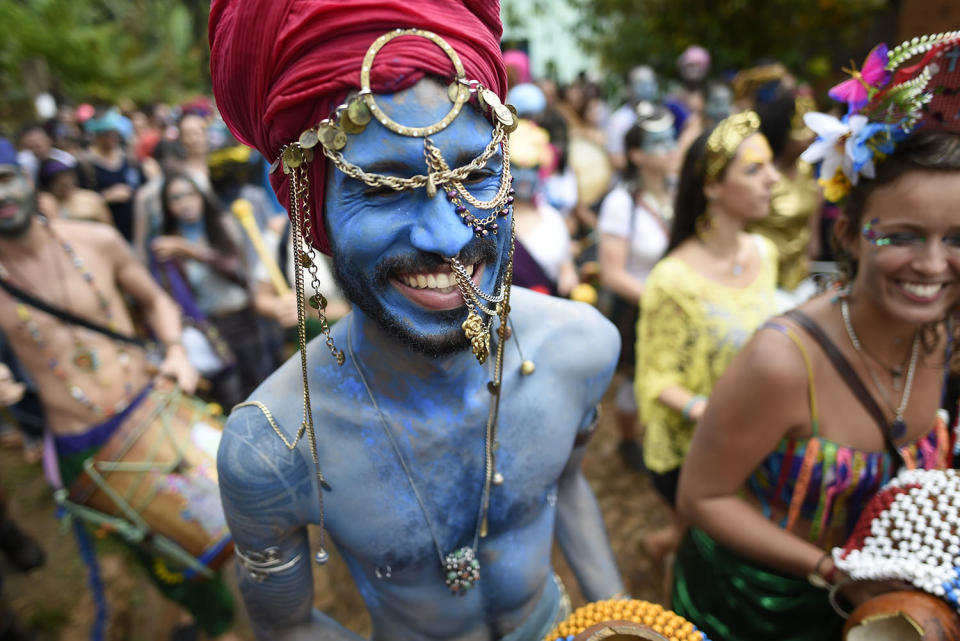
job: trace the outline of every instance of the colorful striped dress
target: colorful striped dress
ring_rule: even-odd
[[[698,528],[691,528],[677,554],[672,604],[675,611],[705,631],[710,637],[732,641],[820,641],[838,638],[843,622],[829,604],[826,591],[813,587],[805,578],[784,574],[732,552]],[[804,439],[784,438],[747,480],[745,491],[759,503],[766,518],[774,518],[774,511],[785,513],[779,524],[791,532],[799,520],[810,524],[808,539],[826,550],[846,542],[866,504],[893,475],[893,463],[887,451],[862,451],[820,437],[812,373],[805,350],[791,331],[770,322],[765,326],[783,331],[799,346],[807,361],[812,436]],[[899,449],[905,468],[946,469],[953,465],[952,449],[945,411],[940,410],[927,434]]]

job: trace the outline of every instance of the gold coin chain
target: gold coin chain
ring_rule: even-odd
[[[341,152],[332,150],[322,147],[324,153],[338,169],[348,176],[372,187],[386,187],[398,191],[421,188],[426,186],[431,177],[427,175],[418,175],[408,178],[368,173],[346,160]],[[483,167],[493,157],[501,143],[507,139],[502,124],[498,122],[495,127],[491,140],[487,145],[482,153],[467,164],[451,170],[442,171],[432,175],[432,181],[437,184],[449,182],[461,181],[474,171]]]

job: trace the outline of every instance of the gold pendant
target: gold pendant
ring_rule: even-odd
[[[483,364],[489,355],[489,345],[490,335],[480,316],[475,311],[471,310],[467,318],[462,325],[466,338],[471,342],[472,350],[479,363]]]

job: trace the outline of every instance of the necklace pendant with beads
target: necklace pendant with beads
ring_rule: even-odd
[[[474,586],[480,577],[480,566],[472,547],[464,546],[446,555],[444,562],[445,581],[452,594],[462,596]]]

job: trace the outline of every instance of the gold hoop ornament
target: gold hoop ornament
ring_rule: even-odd
[[[457,53],[448,43],[435,33],[420,29],[396,29],[377,38],[368,49],[362,62],[361,73],[361,89],[360,94],[373,116],[388,129],[403,136],[414,137],[426,137],[444,129],[455,119],[468,99],[470,94],[467,84],[464,67]],[[375,56],[390,41],[401,36],[415,36],[425,38],[434,43],[445,52],[453,64],[456,74],[455,84],[460,88],[455,92],[451,89],[448,94],[454,102],[453,106],[443,119],[427,127],[408,127],[395,122],[380,109],[376,102],[370,86],[370,74]]]

